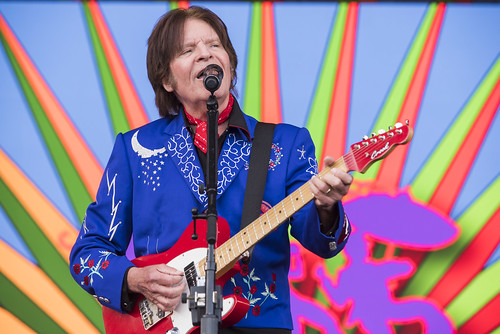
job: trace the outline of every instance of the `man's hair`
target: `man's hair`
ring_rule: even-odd
[[[181,50],[184,36],[184,24],[189,18],[201,20],[205,22],[212,27],[217,34],[224,49],[228,53],[231,67],[231,85],[230,90],[233,91],[236,83],[236,78],[237,56],[229,37],[226,26],[222,20],[210,10],[199,7],[193,6],[187,9],[178,9],[172,10],[163,15],[156,24],[148,40],[147,61],[147,67],[148,77],[155,93],[155,102],[161,117],[172,117],[176,115],[181,105],[174,93],[166,91],[163,86],[163,81],[172,82],[170,66],[171,62]]]

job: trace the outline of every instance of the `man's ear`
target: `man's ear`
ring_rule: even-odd
[[[162,84],[164,88],[167,92],[171,92],[170,93],[174,91],[174,89],[172,85],[173,84],[168,83],[167,79],[166,78],[162,80]]]

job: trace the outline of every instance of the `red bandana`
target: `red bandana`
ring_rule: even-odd
[[[195,133],[194,144],[205,153],[207,153],[207,121],[202,121],[193,117],[189,113],[185,112],[187,118],[189,123],[197,125],[196,131]],[[233,104],[233,97],[230,93],[229,98],[228,106],[219,114],[218,125],[224,123],[229,117],[232,110]]]

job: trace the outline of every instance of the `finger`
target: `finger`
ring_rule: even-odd
[[[349,186],[352,184],[353,180],[353,176],[337,168],[333,168],[332,170],[332,174],[340,180],[344,185]]]
[[[161,272],[162,273],[177,276],[183,276],[184,274],[183,272],[176,269],[165,264],[162,264],[157,266],[157,271]]]
[[[322,192],[324,194],[328,194],[331,190],[331,188],[329,184],[324,180],[323,180],[321,176],[317,175],[311,178],[311,184],[315,187],[311,189],[314,195],[320,196]]]
[[[329,166],[335,162],[335,159],[333,157],[329,156],[325,156],[324,160],[323,158],[324,166]]]
[[[311,191],[315,198],[315,202],[317,206],[324,207],[329,207],[334,205],[336,201],[334,198],[330,197],[331,190],[325,182],[323,181],[319,182],[317,181],[315,182],[310,182],[310,187]],[[315,185],[317,184],[326,186],[326,191],[325,188],[321,190]]]

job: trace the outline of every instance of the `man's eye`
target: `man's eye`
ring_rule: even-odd
[[[182,51],[181,54],[182,55],[188,54],[193,50],[189,49],[186,49]]]

